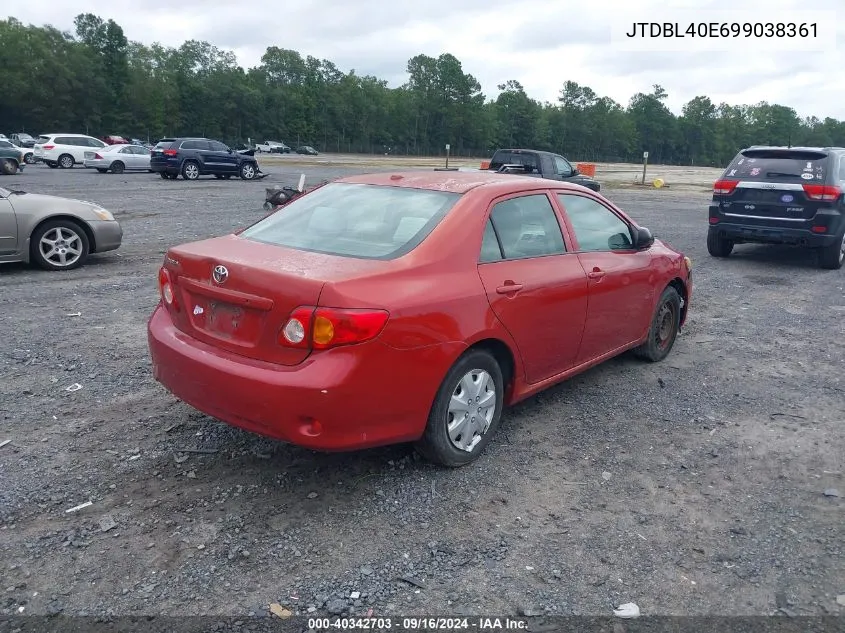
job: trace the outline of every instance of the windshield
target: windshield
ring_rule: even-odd
[[[294,201],[241,233],[242,237],[275,245],[333,255],[372,259],[393,259],[409,252],[423,241],[460,198],[459,194],[446,192],[396,187],[339,183],[333,183],[324,186]]]
[[[731,163],[726,170],[723,177],[745,180],[759,180],[789,182],[824,182],[827,175],[827,157],[825,153],[809,151],[771,150],[748,150],[739,154]]]

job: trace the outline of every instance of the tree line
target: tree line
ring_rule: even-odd
[[[742,147],[754,144],[845,145],[845,122],[831,118],[799,117],[793,108],[765,102],[749,105],[714,104],[708,96],[697,96],[684,105],[679,117],[666,106],[667,92],[659,85],[634,95],[626,106],[573,81],[564,82],[556,104],[532,99],[516,79],[502,84],[495,100],[485,97],[478,82],[451,53],[436,57],[420,54],[407,61],[408,82],[393,89],[382,79],[339,69],[334,63],[275,46],[268,46],[257,67],[242,69],[233,53],[203,41],[189,40],[177,48],[129,41],[119,24],[89,13],[76,16],[74,34],[48,26],[25,25],[13,17],[0,22],[0,118],[5,132],[83,132],[95,135],[117,134],[154,140],[171,135],[197,135],[220,139],[234,145],[247,141],[280,140],[292,145],[309,144],[321,151],[441,155],[448,142],[454,156],[488,156],[498,147],[529,147],[562,153],[574,161],[639,161],[643,151],[649,151],[651,163],[722,166]]]

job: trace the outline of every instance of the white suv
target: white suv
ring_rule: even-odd
[[[34,156],[36,160],[46,163],[51,168],[59,167],[65,169],[71,168],[76,164],[83,164],[85,159],[85,151],[106,147],[106,143],[94,137],[78,134],[45,134],[38,137],[34,147]]]

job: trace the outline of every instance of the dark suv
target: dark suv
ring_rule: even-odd
[[[845,148],[830,147],[824,148],[755,146],[743,150],[734,158],[721,177],[714,185],[712,202],[709,208],[708,252],[715,257],[729,257],[735,244],[748,243],[788,244],[817,250],[819,265],[827,269],[840,269],[845,259]]]
[[[254,157],[239,153],[219,141],[202,138],[166,138],[160,140],[151,151],[150,169],[160,174],[162,178],[176,179],[180,175],[187,180],[196,180],[202,175],[213,175],[219,179],[226,179],[237,176],[245,180],[251,180],[259,176],[259,167]]]

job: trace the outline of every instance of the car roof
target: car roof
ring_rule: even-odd
[[[48,137],[55,136],[72,137],[95,138],[87,134],[69,133],[46,133],[39,136]]]
[[[524,176],[483,171],[425,171],[384,172],[355,175],[339,179],[333,182],[356,184],[364,184],[422,189],[462,194],[482,186],[494,189],[493,194],[500,195],[525,190],[548,189],[582,191],[586,188],[576,184]]]
[[[806,146],[781,146],[759,145],[754,145],[741,150],[741,152],[748,151],[782,150],[787,151],[811,151],[820,152],[841,151],[845,150],[845,148],[833,146],[824,147],[814,146],[816,147]]]

